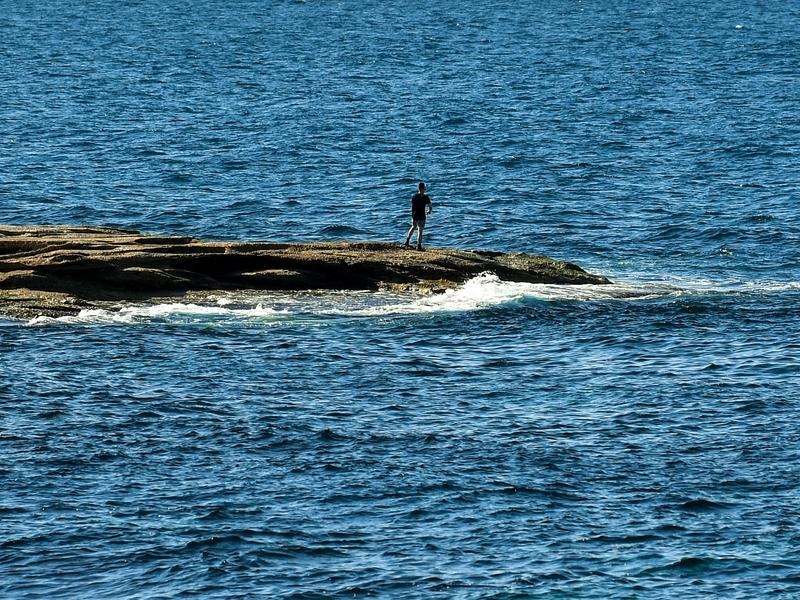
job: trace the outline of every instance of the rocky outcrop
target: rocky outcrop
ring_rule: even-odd
[[[145,235],[135,231],[95,227],[45,226],[33,227],[0,225],[0,315],[20,317],[66,315],[110,301],[136,301],[203,290],[291,290],[376,289],[394,286],[427,289],[447,288],[488,270],[508,281],[567,284],[607,284],[608,279],[587,273],[576,265],[538,255],[430,248],[421,252],[392,243],[362,242],[276,243],[262,242],[200,241],[190,237]]]

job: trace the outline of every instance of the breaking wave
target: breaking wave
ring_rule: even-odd
[[[379,317],[439,313],[468,312],[532,302],[626,302],[692,295],[759,293],[765,294],[800,289],[799,282],[730,282],[718,283],[708,280],[685,280],[673,279],[642,283],[618,283],[610,285],[568,285],[538,284],[503,281],[493,274],[485,273],[471,279],[458,287],[439,294],[422,295],[410,293],[368,292],[306,292],[296,293],[234,292],[224,295],[211,295],[191,303],[139,304],[125,304],[102,309],[83,310],[76,315],[55,318],[42,316],[28,321],[29,327],[56,324],[127,324],[161,322],[180,323],[218,323],[247,321],[267,325],[289,321],[321,319],[335,317]]]

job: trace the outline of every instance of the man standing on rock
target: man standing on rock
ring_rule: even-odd
[[[418,192],[413,195],[411,200],[412,208],[412,225],[408,232],[405,242],[405,246],[408,247],[413,233],[416,228],[417,232],[417,237],[416,250],[423,250],[422,244],[423,232],[427,215],[431,213],[432,209],[432,204],[429,196],[425,193],[426,187],[424,182],[420,182],[418,186]]]

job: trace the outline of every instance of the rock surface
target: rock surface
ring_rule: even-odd
[[[487,270],[508,281],[566,284],[609,284],[606,278],[587,273],[576,265],[536,255],[430,248],[421,252],[392,243],[362,242],[279,243],[262,242],[201,241],[189,237],[145,235],[135,231],[85,226],[0,226],[0,315],[23,318],[68,315],[112,301],[137,301],[198,291],[237,290],[287,290],[378,289],[382,287],[403,287],[433,290],[451,287]]]

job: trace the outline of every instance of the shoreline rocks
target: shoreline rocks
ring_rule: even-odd
[[[436,290],[453,287],[481,273],[490,272],[507,281],[576,285],[611,283],[604,277],[591,274],[574,264],[531,254],[429,248],[420,252],[397,243],[347,241],[302,243],[205,241],[183,236],[146,235],[136,231],[92,226],[0,226],[0,316],[20,318],[69,315],[113,301],[142,301],[200,291],[263,290],[376,290],[382,288]]]

